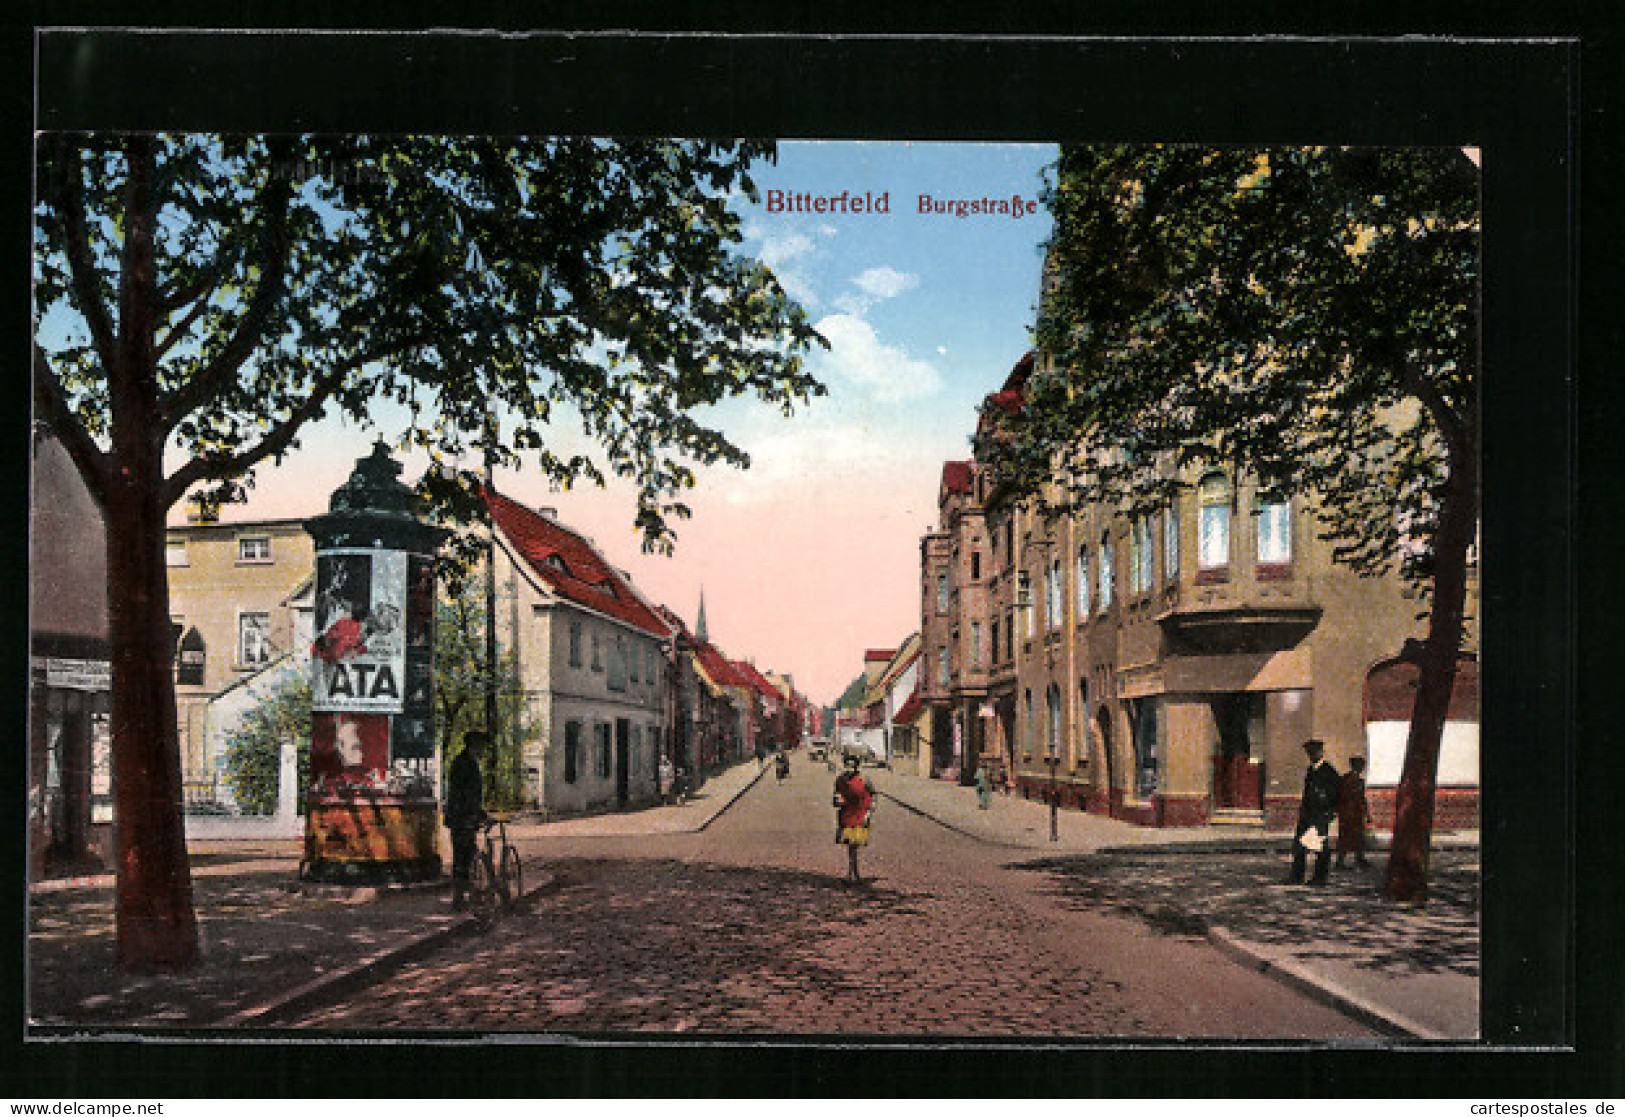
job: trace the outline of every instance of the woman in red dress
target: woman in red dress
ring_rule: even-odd
[[[845,771],[836,778],[832,802],[837,811],[837,843],[847,846],[849,861],[849,880],[859,883],[859,850],[868,844],[870,839],[870,826],[874,805],[874,790],[861,775],[859,757],[848,755],[845,760]]]

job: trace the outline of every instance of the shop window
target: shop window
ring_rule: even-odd
[[[1135,786],[1137,798],[1150,799],[1158,790],[1158,747],[1161,734],[1161,703],[1154,699],[1138,699],[1131,703],[1132,734],[1135,757]]]
[[[581,742],[581,723],[577,721],[568,721],[565,726],[564,777],[565,782],[573,784],[577,781],[579,769],[579,757]]]
[[[1231,495],[1227,479],[1220,473],[1212,473],[1203,478],[1198,489],[1199,505],[1198,580],[1207,582],[1222,581],[1227,578],[1230,559],[1230,519]]]
[[[257,667],[268,663],[272,657],[270,637],[270,614],[266,612],[243,612],[238,614],[238,664],[242,667]]]
[[[243,536],[238,538],[237,563],[266,563],[272,561],[271,540],[269,536]]]

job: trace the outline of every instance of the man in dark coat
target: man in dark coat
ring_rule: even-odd
[[[480,730],[465,734],[463,749],[451,763],[448,774],[444,821],[450,833],[452,849],[453,910],[461,910],[466,904],[471,867],[475,856],[479,831],[486,818],[483,802],[483,783],[479,761],[489,741],[489,736]]]
[[[1309,760],[1293,844],[1293,862],[1288,882],[1303,884],[1308,851],[1312,848],[1317,854],[1311,884],[1318,886],[1326,884],[1329,876],[1330,852],[1328,844],[1330,825],[1338,806],[1342,782],[1339,773],[1324,757],[1324,743],[1313,738],[1303,744]]]

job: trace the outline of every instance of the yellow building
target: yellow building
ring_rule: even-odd
[[[186,525],[171,527],[166,535],[172,630],[175,636],[177,713],[184,782],[189,803],[210,800],[218,794],[220,757],[209,755],[209,700],[295,651],[296,616],[290,598],[314,576],[314,543],[299,519],[225,523],[193,516]]]

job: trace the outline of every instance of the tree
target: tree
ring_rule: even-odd
[[[238,726],[226,736],[226,771],[235,801],[245,813],[270,814],[278,808],[280,754],[283,743],[294,741],[297,755],[297,785],[301,812],[308,787],[311,725],[311,687],[307,672],[288,677],[246,713]]]
[[[1047,355],[1026,383],[1020,411],[987,406],[976,449],[1017,497],[1030,498],[1051,514],[1091,502],[1142,513],[1167,503],[1204,464],[1245,469],[1270,493],[1314,493],[1335,559],[1368,576],[1397,568],[1429,603],[1429,625],[1398,796],[1394,843],[1383,890],[1393,899],[1421,902],[1425,891],[1439,747],[1461,648],[1468,558],[1479,515],[1478,328],[1478,188],[1476,166],[1460,150],[1212,149],[1119,146],[1064,148],[1045,198],[1055,218],[1037,335]]]
[[[34,407],[59,435],[104,514],[109,555],[119,963],[128,968],[182,968],[198,957],[183,831],[163,544],[167,510],[189,494],[213,504],[242,494],[260,463],[281,459],[307,423],[333,409],[364,421],[375,401],[394,401],[412,415],[406,441],[447,458],[476,443],[501,466],[525,459],[561,485],[614,473],[635,483],[645,546],[668,548],[696,462],[748,465],[746,454],[693,416],[699,407],[750,394],[789,410],[822,389],[800,362],[817,335],[765,266],[734,253],[740,236],[729,194],[757,195],[748,170],[772,145],[570,138],[102,136],[44,135],[36,146]],[[549,448],[552,420],[578,422],[604,459]]]
[[[436,604],[435,687],[436,720],[442,758],[447,762],[466,731],[489,728],[492,740],[482,771],[487,803],[502,810],[524,806],[527,791],[522,761],[523,742],[535,729],[522,688],[516,651],[512,647],[498,653],[493,680],[485,635],[487,621],[483,585],[465,576],[448,578],[447,593]],[[494,729],[487,725],[485,703],[489,685],[494,685],[497,701]],[[486,567],[480,582],[490,576]]]

